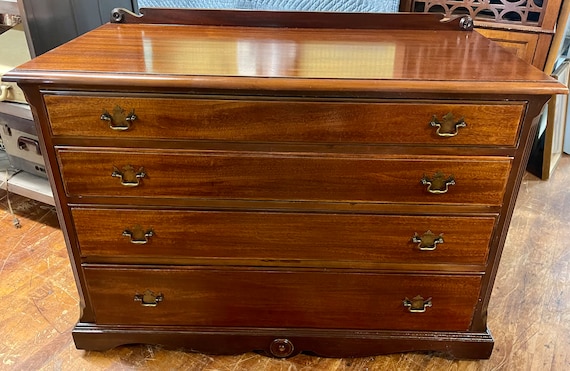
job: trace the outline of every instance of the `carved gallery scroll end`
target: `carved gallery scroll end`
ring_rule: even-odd
[[[459,30],[466,31],[472,31],[474,28],[474,21],[472,17],[468,15],[463,15],[465,16],[461,16],[453,18],[445,18],[440,22],[445,23],[447,23],[451,25],[456,25],[456,26]]]
[[[127,20],[127,18],[139,18],[143,16],[132,12],[127,9],[123,8],[114,8],[111,12],[110,22],[113,23],[125,23]]]

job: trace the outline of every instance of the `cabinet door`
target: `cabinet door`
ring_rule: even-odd
[[[505,48],[511,51],[520,58],[531,64],[532,64],[538,40],[538,34],[527,33],[523,32],[506,31],[493,29],[477,29],[477,32],[498,43]]]
[[[111,10],[117,7],[121,7],[133,10],[135,7],[132,0],[100,0],[96,1],[90,0],[22,0],[23,12],[22,16],[27,28],[31,42],[30,51],[33,57],[41,54],[109,21]]]

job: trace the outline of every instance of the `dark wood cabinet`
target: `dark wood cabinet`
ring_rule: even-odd
[[[511,1],[507,0],[485,1],[430,0],[400,0],[400,10],[407,12],[425,12],[440,13],[448,17],[455,17],[467,14],[473,18],[478,32],[497,42],[514,53],[522,59],[532,64],[540,69],[544,69],[562,8],[562,0]]]
[[[438,351],[455,357],[486,358],[492,352],[493,340],[486,323],[489,298],[540,111],[552,94],[567,92],[564,86],[467,27],[464,21],[443,22],[435,15],[336,14],[220,11],[148,10],[142,18],[120,10],[115,20],[13,70],[4,77],[20,84],[32,105],[80,295],[82,313],[73,335],[78,348],[100,350],[124,344],[153,343],[212,353],[262,352],[284,358],[305,351],[327,356],[355,356],[410,351]]]
[[[18,0],[19,11],[26,29],[28,37],[28,45],[32,56],[40,55],[68,41],[105,23],[109,22],[111,10],[118,7],[134,10],[138,8],[135,0]]]

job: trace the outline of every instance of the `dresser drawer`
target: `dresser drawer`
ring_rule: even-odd
[[[370,329],[426,330],[439,331],[455,330],[464,331],[469,329],[474,309],[477,304],[481,280],[479,276],[427,275],[411,275],[301,271],[295,270],[283,271],[255,270],[163,269],[105,268],[90,266],[84,269],[87,286],[98,324],[144,325],[227,326],[237,327]],[[407,297],[410,301],[419,295],[431,301],[431,307],[426,307],[423,313],[412,312],[403,304]]]
[[[348,143],[392,143],[466,145],[489,145],[514,146],[517,142],[519,124],[525,111],[525,102],[502,104],[476,102],[471,104],[457,102],[443,103],[428,102],[422,103],[401,101],[395,102],[356,102],[350,103],[330,101],[285,100],[192,99],[180,97],[149,98],[144,97],[45,95],[44,98],[49,115],[53,136],[71,136],[131,138],[242,141]],[[437,135],[438,127],[430,124],[434,117],[443,127],[438,130],[442,136]],[[463,119],[466,125],[456,130],[455,124]],[[137,117],[133,121],[126,120],[132,113]],[[103,113],[112,121],[100,120]],[[444,120],[443,115],[452,114]]]
[[[187,262],[206,259],[208,263],[230,261],[239,264],[285,264],[307,266],[355,266],[387,263],[412,264],[441,264],[484,265],[495,224],[495,216],[483,217],[406,216],[257,212],[194,211],[73,208],[72,213],[83,260],[91,262],[104,261],[135,263]]]
[[[121,151],[73,148],[57,150],[60,167],[67,195],[76,197],[87,196],[188,198],[353,202],[386,202],[440,204],[475,204],[498,205],[502,203],[512,159],[505,157],[435,156],[382,156],[238,152],[212,151],[165,151],[142,150]]]

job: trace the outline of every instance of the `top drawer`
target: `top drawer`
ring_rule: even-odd
[[[190,98],[186,96],[160,97],[134,97],[67,95],[48,95],[44,96],[51,124],[52,134],[56,136],[71,136],[169,139],[280,142],[315,143],[388,143],[401,144],[515,146],[517,142],[519,124],[525,110],[525,102],[506,103],[414,102],[399,101],[369,102],[358,101],[350,102],[284,99],[278,100],[263,100]]]

